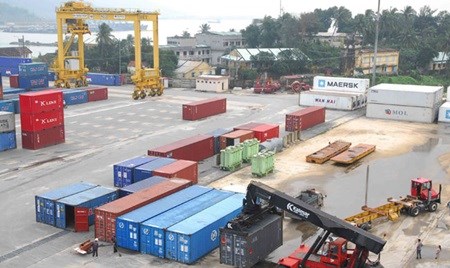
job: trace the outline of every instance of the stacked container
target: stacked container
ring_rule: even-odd
[[[134,175],[134,169],[140,166],[158,159],[156,157],[142,156],[138,156],[113,165],[113,170],[114,186],[119,187],[123,187],[131,184],[135,182]]]
[[[8,57],[7,57],[0,57],[0,74],[4,76],[15,75],[13,74],[17,75],[19,72],[18,68],[19,64],[24,63],[31,63],[31,58]]]
[[[157,159],[148,163],[147,163],[135,168],[133,174],[133,182],[131,183],[135,183],[140,181],[151,177],[154,176],[153,171],[157,169],[173,163],[177,160],[169,158],[157,158]]]
[[[237,130],[232,132],[225,134],[220,137],[220,143],[221,149],[224,149],[229,146],[233,146],[245,141],[245,140],[254,138],[254,132],[250,130]]]
[[[173,180],[163,181],[150,187],[111,202],[95,209],[95,237],[102,241],[111,241],[112,237],[116,235],[116,219],[121,216],[129,212],[139,208],[157,200],[190,186],[192,182],[182,179],[171,179]]]
[[[48,67],[46,63],[20,63],[19,66],[19,79],[18,83],[20,88],[28,89],[41,88],[48,88],[49,84],[48,83]]]
[[[15,111],[14,108],[14,103],[10,100],[0,100],[0,111],[10,112],[14,112]]]
[[[183,114],[183,120],[196,120],[226,112],[226,98],[214,98],[205,100],[193,102],[188,104],[183,104],[182,110]]]
[[[19,96],[21,116],[22,140],[22,147],[26,149],[37,149],[65,142],[63,96],[62,91],[48,90],[44,91],[26,93]]]
[[[152,177],[142,180],[132,184],[119,189],[118,191],[119,195],[119,198],[124,197],[126,196],[134,193],[151,187],[156,184],[160,183],[160,182],[168,180],[169,179],[158,176],[152,176]]]
[[[200,161],[210,157],[214,155],[214,140],[213,136],[209,135],[197,135],[192,137],[180,140],[176,142],[152,149],[148,150],[148,155],[164,157],[194,161]]]
[[[16,141],[15,120],[15,116],[13,112],[6,112],[0,111],[0,152],[3,151],[13,149],[17,148]]]
[[[370,85],[370,79],[358,78],[339,77],[319,76],[315,76],[313,83],[313,89],[316,90],[334,91],[341,92],[347,92],[366,93]]]
[[[183,160],[178,160],[174,162],[154,170],[153,173],[154,176],[159,176],[167,178],[179,178],[188,180],[195,184],[198,182],[198,163],[193,161]]]
[[[117,245],[120,247],[136,251],[140,251],[140,224],[145,221],[186,202],[204,194],[212,190],[212,188],[195,185],[179,191],[168,196],[160,199],[142,207],[132,211],[117,218],[116,225],[116,235]]]
[[[221,136],[232,131],[232,129],[231,129],[220,128],[206,134],[208,135],[212,135],[214,140],[214,154],[216,154],[220,153],[220,136]]]
[[[443,122],[450,123],[450,102],[445,102],[439,109],[439,115],[438,120],[439,122]]]
[[[325,122],[325,107],[316,106],[314,107],[310,107],[293,112],[286,115],[285,124],[285,130],[290,132],[308,129],[314,126]]]
[[[366,113],[366,117],[394,120],[430,123],[434,122],[437,116],[439,108],[442,104],[443,92],[443,86],[425,86],[411,85],[389,84],[379,84],[369,89],[368,100],[368,104]]]
[[[345,110],[349,111],[361,108],[366,105],[366,93],[344,92],[333,91],[315,90],[305,91],[300,94],[299,106],[319,106],[324,107],[328,109]]]

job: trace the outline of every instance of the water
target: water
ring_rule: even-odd
[[[212,21],[197,19],[192,20],[184,19],[163,19],[159,18],[159,41],[161,45],[167,44],[167,37],[177,35],[182,35],[183,31],[187,31],[193,36],[198,33],[202,24],[209,24],[211,28],[210,31],[228,31],[231,29],[238,31],[248,26],[253,21],[250,19],[232,19]],[[0,47],[15,46],[9,44],[12,42],[16,42],[24,36],[25,40],[30,42],[51,43],[57,42],[57,34],[25,33],[14,33],[0,32]],[[33,57],[37,57],[39,53],[43,54],[55,52],[56,46],[52,47],[34,46],[27,46],[33,53]],[[111,33],[118,39],[125,39],[130,34],[134,36],[134,31],[123,31]],[[85,35],[85,43],[95,43],[96,33],[91,34],[93,35]],[[152,27],[150,21],[148,31],[142,31],[141,36],[152,38]],[[145,21],[143,24],[147,24]]]

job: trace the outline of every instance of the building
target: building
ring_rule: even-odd
[[[204,45],[210,47],[211,51],[211,59],[210,64],[215,65],[220,64],[221,60],[221,56],[225,54],[227,51],[231,51],[232,49],[237,48],[245,47],[245,42],[240,32],[207,32],[205,33],[199,33],[195,35],[197,45]]]
[[[172,37],[167,37],[167,45],[178,46],[192,47],[196,45],[196,38],[194,37],[186,37],[174,36]]]
[[[195,90],[198,91],[222,92],[228,91],[229,87],[229,77],[227,76],[211,75],[200,75],[196,80],[196,86]]]
[[[214,74],[215,70],[215,69],[208,64],[208,63],[200,61],[195,61],[179,60],[177,67],[178,68],[174,71],[176,79],[183,79],[194,80],[199,76],[205,74]]]
[[[398,74],[399,55],[399,51],[394,49],[378,49],[377,52],[376,69],[376,73],[383,74]],[[361,49],[355,51],[354,75],[368,74],[372,73],[373,64],[374,50],[372,49]]]
[[[135,61],[130,61],[127,66],[127,72],[131,74],[134,74],[136,69],[135,66]],[[146,68],[150,66],[147,62],[143,61],[141,64],[142,68]]]
[[[450,53],[447,54],[443,52],[439,52],[438,56],[432,59],[429,66],[429,70],[436,71],[442,70],[446,68],[450,59]]]
[[[347,34],[345,33],[324,32],[323,32],[319,32],[312,37],[316,40],[322,41],[320,42],[325,43],[327,43],[334,47],[344,47],[347,38]]]
[[[212,58],[211,49],[209,46],[203,45],[186,46],[172,45],[168,45],[164,46],[160,46],[161,49],[164,49],[174,51],[179,60],[196,61],[204,61],[202,62],[210,63]]]
[[[0,47],[0,56],[5,57],[16,57],[27,58],[31,58],[32,52],[30,49],[24,46],[22,47]]]

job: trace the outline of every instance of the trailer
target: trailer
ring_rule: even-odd
[[[331,158],[331,161],[341,164],[349,165],[361,159],[366,156],[375,151],[376,147],[375,145],[363,144],[359,144]]]
[[[329,143],[329,145],[307,156],[306,157],[306,161],[311,163],[315,163],[322,164],[327,161],[331,159],[333,157],[343,152],[348,149],[351,145],[351,143],[340,140],[338,140],[332,143]]]

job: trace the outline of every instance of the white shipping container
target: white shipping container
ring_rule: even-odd
[[[432,108],[438,104],[443,94],[443,86],[428,86],[412,85],[390,84],[379,84],[369,89],[368,98],[368,103],[388,104],[397,105]]]
[[[313,90],[311,91],[307,91],[301,92],[300,96],[300,100],[299,104],[302,106],[317,106],[324,107],[329,109],[346,110],[353,110],[362,107],[366,103],[362,103],[365,98],[364,94],[345,92],[319,91]]]
[[[445,122],[450,123],[450,102],[446,102],[439,108],[439,112],[438,121],[441,122]]]
[[[367,103],[366,117],[373,118],[393,120],[406,121],[418,122],[427,123],[431,123],[435,121],[439,107],[437,106],[430,108],[425,107],[405,106],[391,105],[387,104],[383,104]]]
[[[344,92],[353,92],[366,93],[370,86],[370,79],[355,78],[337,77],[319,76],[315,76],[313,83],[313,89],[316,90],[339,91]]]

